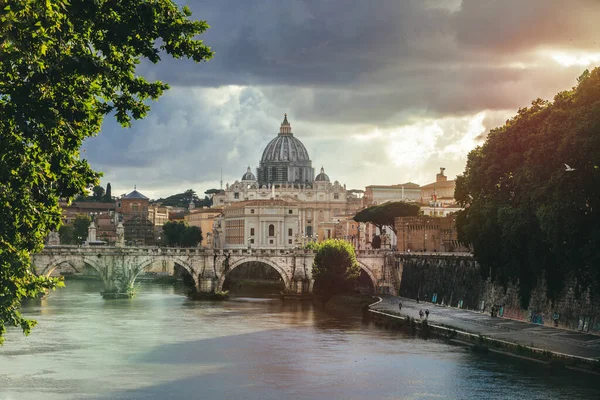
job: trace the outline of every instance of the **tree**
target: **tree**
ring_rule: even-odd
[[[102,201],[105,191],[103,187],[98,185],[96,186],[94,186],[92,191],[93,193],[93,197],[95,201]]]
[[[312,268],[312,275],[315,281],[314,288],[314,292],[321,297],[324,305],[333,296],[337,294],[351,291],[357,278],[360,276],[360,267],[357,261],[353,246],[347,241],[335,239],[330,239],[317,243],[311,246],[316,252],[314,262]]]
[[[99,133],[105,115],[113,115],[122,126],[129,126],[132,119],[144,118],[149,109],[148,100],[156,100],[168,87],[165,83],[148,81],[135,70],[142,58],[157,64],[166,54],[175,58],[188,57],[197,62],[208,60],[212,55],[211,50],[195,37],[209,28],[206,22],[190,20],[191,12],[187,7],[180,8],[171,0],[88,1],[84,0],[4,0],[0,17],[1,56],[0,65],[0,143],[2,150],[0,161],[0,300],[0,342],[7,325],[20,326],[27,335],[35,322],[25,319],[19,312],[20,300],[25,297],[33,297],[42,290],[56,287],[58,281],[34,276],[30,260],[31,253],[41,250],[49,230],[59,228],[61,213],[58,198],[71,200],[87,188],[98,184],[99,173],[93,171],[87,161],[80,158],[79,150],[83,140]]]
[[[377,235],[375,235],[372,240],[371,243],[371,247],[374,249],[380,249],[382,240],[381,241],[381,236]]]
[[[183,233],[181,237],[181,247],[196,247],[202,240],[202,233],[200,227],[194,226],[187,226]]]
[[[88,233],[88,229],[91,223],[91,219],[88,215],[82,214],[78,214],[75,219],[72,225],[72,239],[75,244],[80,245],[87,240]]]
[[[419,216],[420,205],[402,202],[389,202],[381,205],[377,205],[366,208],[358,212],[353,219],[357,222],[367,223],[371,223],[377,227],[381,233],[383,232],[383,228],[387,227],[396,233],[395,223],[395,219],[399,217],[414,216]]]
[[[591,288],[596,294],[600,288],[600,177],[600,69],[596,68],[592,72],[586,71],[578,80],[578,85],[571,90],[558,93],[552,102],[536,99],[529,108],[520,108],[518,113],[503,126],[490,131],[484,144],[469,153],[465,172],[457,178],[455,197],[466,208],[457,215],[457,228],[460,240],[473,246],[474,255],[481,265],[484,276],[505,285],[510,282],[519,283],[521,306],[528,306],[532,288],[544,277],[549,298],[555,301],[565,289],[565,283],[575,281],[575,288],[580,292]]]
[[[112,184],[108,183],[106,188],[106,192],[102,200],[106,202],[113,202],[111,190],[111,185]]]
[[[180,207],[187,208],[191,202],[195,203],[199,201],[198,197],[193,189],[189,189],[184,192],[172,195],[165,198],[158,199],[157,202],[161,203],[164,206]]]
[[[74,244],[73,226],[69,225],[64,225],[60,226],[59,231],[60,241],[61,245],[69,245]]]
[[[188,226],[183,222],[168,222],[163,225],[163,243],[168,246],[189,247],[196,247],[202,240],[202,233],[200,228],[195,226]]]

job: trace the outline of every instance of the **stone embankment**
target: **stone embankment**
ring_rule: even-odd
[[[545,363],[555,366],[577,369],[600,374],[600,337],[579,332],[555,328],[495,317],[472,311],[440,306],[424,302],[418,303],[409,299],[387,296],[369,306],[369,315],[375,323],[390,327],[421,331],[421,336],[435,335],[453,341],[470,345],[476,351],[491,351]],[[419,311],[430,310],[429,318],[420,318]],[[402,308],[398,307],[401,300]]]

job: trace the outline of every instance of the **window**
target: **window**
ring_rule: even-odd
[[[339,199],[339,194],[338,193],[334,193],[334,199],[337,199],[335,200]]]
[[[289,209],[291,210],[288,210],[289,215],[290,214],[293,214],[293,210]]]
[[[293,230],[294,229],[290,228],[288,230],[288,236],[293,236]]]
[[[272,239],[268,242],[271,244],[273,244],[273,240]]]
[[[239,199],[239,194],[240,193],[236,192],[234,194],[234,199]]]
[[[270,225],[269,226],[268,231],[268,235],[272,237],[273,236],[275,236],[275,228],[273,224],[272,224]]]
[[[256,229],[252,228],[250,230],[250,235],[253,236],[255,235],[255,230]]]
[[[289,239],[288,242],[288,244],[292,244],[292,239]]]
[[[252,208],[250,211],[251,214],[254,214],[255,212],[254,208],[253,210]]]

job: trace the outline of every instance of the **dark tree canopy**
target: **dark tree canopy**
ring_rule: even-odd
[[[371,206],[360,211],[355,215],[354,219],[356,222],[371,223],[377,227],[382,233],[384,226],[396,233],[395,222],[396,217],[419,216],[420,206],[416,204],[401,202],[389,202],[379,205]]]
[[[574,279],[579,289],[591,288],[597,293],[600,286],[600,126],[600,69],[596,68],[591,73],[587,71],[579,78],[578,85],[571,90],[558,93],[552,102],[537,99],[528,107],[522,109],[502,127],[491,130],[484,144],[470,153],[464,173],[456,179],[456,198],[466,209],[457,215],[457,226],[460,240],[472,244],[475,256],[480,263],[484,272],[500,283],[519,282],[521,302],[524,307],[528,304],[531,291],[541,277],[545,278],[549,297],[555,300],[563,291],[565,282]]]
[[[199,62],[209,59],[213,52],[196,37],[208,28],[207,22],[190,20],[191,13],[187,7],[180,8],[172,0],[94,0],[4,0],[1,5],[0,22],[1,51],[0,70],[0,228],[0,344],[7,325],[20,326],[27,335],[34,323],[23,318],[19,311],[20,300],[25,297],[34,297],[39,291],[56,286],[58,281],[34,276],[29,256],[40,249],[48,232],[60,225],[61,210],[58,203],[59,198],[71,200],[87,188],[98,184],[99,173],[93,171],[87,161],[80,158],[80,147],[83,140],[98,133],[106,115],[113,115],[120,124],[128,127],[132,119],[144,118],[149,109],[149,100],[156,100],[168,87],[165,83],[148,81],[136,72],[136,67],[144,58],[155,64],[167,55],[176,58],[187,57]]]
[[[172,195],[165,198],[158,199],[157,202],[165,206],[180,207],[187,208],[192,201],[196,205],[201,201],[194,190],[189,189],[184,192]]]
[[[163,225],[163,240],[165,245],[176,247],[196,247],[202,240],[202,233],[200,228],[195,226],[188,226],[183,222],[168,222]]]
[[[360,268],[355,254],[354,247],[347,241],[335,239],[329,239],[318,243],[311,243],[310,248],[316,251],[315,257],[312,269],[312,276],[315,281],[314,288],[315,293],[322,298],[325,304],[332,296],[341,293],[348,292],[352,290],[356,281],[360,274]]]
[[[93,197],[95,201],[102,201],[105,194],[105,190],[102,186],[98,185],[96,187],[95,185],[92,191],[93,193]]]

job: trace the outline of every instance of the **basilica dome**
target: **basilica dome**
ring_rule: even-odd
[[[279,135],[269,142],[264,151],[260,162],[278,161],[310,161],[308,153],[301,141],[294,137],[286,115],[280,129]]]
[[[313,182],[314,172],[307,150],[300,140],[294,137],[290,123],[288,121],[286,114],[280,127],[280,131],[278,135],[268,143],[263,153],[257,172],[257,178],[260,186],[280,185],[289,184],[304,184]]]

